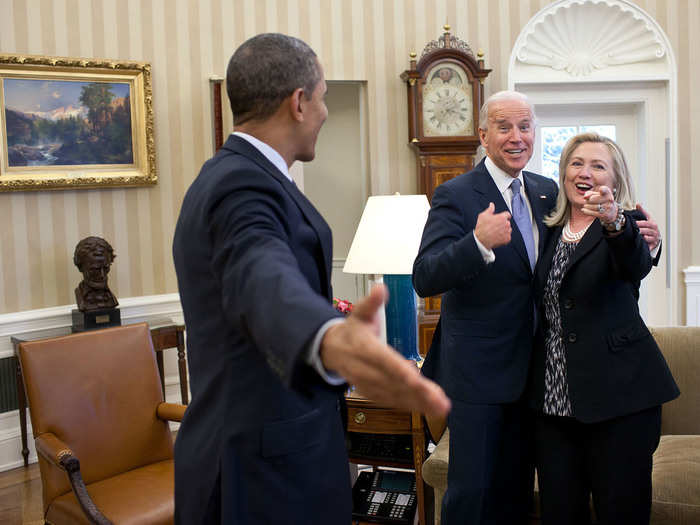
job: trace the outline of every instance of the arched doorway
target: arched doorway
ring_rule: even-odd
[[[677,299],[680,285],[676,266],[677,242],[676,226],[677,194],[677,66],[669,40],[655,20],[632,2],[624,0],[560,0],[540,10],[522,29],[511,54],[508,72],[509,88],[526,93],[535,105],[538,117],[538,139],[529,169],[546,173],[553,160],[547,158],[547,147],[587,127],[603,127],[621,144],[630,162],[637,192],[637,201],[642,203],[659,224],[664,240],[663,254],[658,268],[654,269],[644,282],[640,299],[640,309],[647,322],[654,325],[679,324]]]

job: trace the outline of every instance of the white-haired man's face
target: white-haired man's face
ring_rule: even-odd
[[[493,101],[489,106],[487,130],[479,129],[480,138],[489,158],[502,170],[514,177],[526,166],[532,155],[535,138],[535,123],[529,106],[524,100],[510,99]]]

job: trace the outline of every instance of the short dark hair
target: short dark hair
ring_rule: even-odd
[[[81,240],[76,246],[73,260],[75,265],[81,272],[83,271],[82,264],[85,259],[85,257],[100,247],[104,252],[107,265],[111,264],[116,257],[110,244],[105,240],[99,237],[94,236],[90,236]]]
[[[297,88],[303,88],[305,98],[310,99],[321,76],[316,54],[305,42],[297,38],[277,33],[265,33],[253,37],[244,42],[234,53],[228,64],[226,83],[235,125],[252,120],[264,120],[272,115],[278,108],[284,99],[292,94]]]

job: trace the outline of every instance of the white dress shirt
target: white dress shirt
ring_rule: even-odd
[[[511,184],[514,178],[500,168],[488,157],[485,158],[485,166],[489,174],[499,190],[510,212],[512,213],[511,204],[513,193],[511,188]],[[529,214],[532,225],[532,230],[535,247],[535,260],[537,260],[538,254],[539,232],[532,212],[532,208],[525,189],[525,184],[523,175],[521,170],[517,177],[521,183],[521,193]],[[489,264],[495,261],[495,253],[484,246],[474,233],[474,238],[478,248],[483,257],[485,262]]]

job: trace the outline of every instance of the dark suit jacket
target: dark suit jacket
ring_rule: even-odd
[[[451,398],[473,403],[506,403],[519,399],[525,387],[534,331],[533,277],[524,243],[513,219],[511,243],[494,249],[496,260],[487,266],[475,242],[473,232],[479,214],[493,201],[496,214],[509,209],[482,161],[472,170],[438,186],[433,196],[431,210],[424,230],[420,250],[413,267],[413,283],[420,297],[443,294],[440,320],[422,371],[440,383]],[[552,180],[524,171],[525,188],[539,232],[539,254],[544,246],[548,230],[541,221],[556,202],[557,186]]]
[[[175,444],[176,498],[176,521],[188,525],[212,521],[241,524],[296,523],[349,523],[351,511],[350,484],[339,405],[340,389],[330,387],[304,360],[304,351],[322,324],[339,314],[331,307],[331,232],[325,221],[298,189],[247,141],[233,135],[205,166],[186,193],[175,232],[173,253],[188,336],[188,359],[192,396]]]
[[[635,221],[644,218],[638,211],[625,212],[627,225],[619,236],[608,238],[598,220],[591,225],[572,255],[561,285],[559,300],[566,357],[569,395],[575,417],[586,424],[636,412],[668,401],[678,396],[679,392],[661,352],[639,314],[638,303],[640,281],[647,275],[652,266],[649,250],[640,234]],[[536,290],[541,312],[533,359],[530,395],[532,406],[541,410],[543,404],[545,359],[544,337],[549,326],[541,308],[543,292],[562,227],[555,228],[536,271]]]

